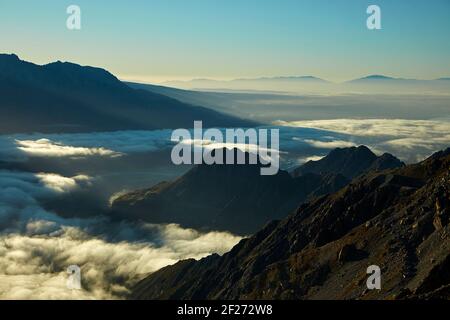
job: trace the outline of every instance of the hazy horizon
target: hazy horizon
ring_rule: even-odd
[[[77,62],[83,65],[93,65],[107,69],[122,79],[155,83],[171,80],[183,80],[197,78],[211,78],[220,79],[269,77],[287,75],[312,75],[335,82],[359,78],[371,74],[381,74],[404,78],[435,79],[450,76],[450,46],[448,41],[444,41],[450,22],[446,14],[450,8],[449,1],[436,0],[431,4],[416,0],[404,3],[382,0],[376,1],[382,12],[382,30],[368,30],[366,25],[368,1],[301,1],[285,0],[281,2],[229,1],[198,1],[188,4],[183,1],[173,1],[170,5],[160,0],[128,4],[116,2],[78,0],[76,4],[80,7],[82,18],[81,30],[68,30],[65,25],[67,3],[50,0],[44,0],[35,6],[23,1],[2,3],[0,13],[0,27],[3,33],[0,52],[16,52],[22,59],[42,64],[58,60]],[[21,18],[18,25],[15,17]]]

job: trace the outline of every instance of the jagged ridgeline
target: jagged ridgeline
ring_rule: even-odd
[[[224,256],[212,255],[199,261],[186,260],[164,268],[150,275],[135,286],[130,298],[141,299],[379,299],[450,298],[450,148],[417,164],[381,171],[370,171],[354,179],[345,187],[337,192],[317,198],[302,205],[284,220],[271,222],[253,236],[243,240]],[[381,269],[381,280],[382,290],[368,290],[366,286],[367,275],[366,270],[369,265],[378,265]]]
[[[256,165],[245,164],[225,165],[198,165],[177,180],[170,182],[164,182],[148,189],[134,191],[117,198],[112,207],[114,215],[121,218],[142,220],[154,223],[178,223],[185,227],[213,230],[226,230],[243,235],[254,233],[271,220],[284,218],[301,203],[314,197],[339,190],[354,177],[370,169],[401,167],[405,164],[388,153],[378,157],[365,146],[334,150],[322,160],[309,162],[295,170],[292,174],[282,170],[272,176],[261,176],[260,171],[260,162]]]
[[[66,62],[56,62],[41,66],[21,60],[15,55],[0,54],[0,110],[2,118],[0,133],[14,133],[35,132],[50,133],[128,130],[147,130],[167,128],[190,128],[195,120],[202,120],[205,127],[241,127],[256,126],[253,122],[244,120],[201,107],[190,105],[164,95],[130,87],[105,70]]]

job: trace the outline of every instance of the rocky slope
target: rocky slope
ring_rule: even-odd
[[[214,230],[225,230],[244,235],[256,232],[271,220],[284,218],[301,203],[316,196],[322,195],[339,190],[350,181],[345,175],[352,177],[369,168],[383,169],[389,167],[399,167],[404,165],[400,160],[388,154],[378,157],[366,147],[336,149],[323,159],[315,162],[311,161],[297,169],[298,175],[294,177],[282,170],[275,176],[260,176],[260,165],[199,165],[174,182],[165,182],[145,190],[138,190],[124,195],[115,200],[112,207],[114,215],[130,219],[139,219],[154,223],[178,223],[186,227]],[[321,168],[314,171],[310,168]],[[338,166],[345,163],[345,166]]]
[[[41,66],[21,60],[15,55],[0,54],[0,109],[1,121],[0,133],[46,132],[76,132],[154,129],[169,128],[192,128],[194,120],[204,120],[204,127],[255,126],[253,122],[243,120],[208,109],[187,104],[160,94],[131,88],[104,69],[78,65],[66,62],[56,62]]]
[[[144,220],[153,223],[178,223],[185,227],[213,230],[226,230],[243,235],[254,233],[271,220],[284,218],[302,202],[309,198],[338,190],[350,181],[340,174],[319,174],[309,173],[295,179],[283,170],[272,176],[261,176],[260,171],[261,165],[217,165],[198,165],[174,182],[163,182],[149,189],[136,191],[123,195],[114,201],[112,207],[113,215],[123,218]]]
[[[164,268],[150,275],[135,286],[130,298],[139,299],[381,299],[450,298],[450,148],[418,164],[377,172],[371,172],[359,177],[338,192],[318,198],[302,205],[293,214],[281,221],[274,221],[250,238],[243,240],[224,256],[213,255],[199,261],[186,260]],[[368,290],[366,285],[367,276],[366,271],[369,265],[378,265],[381,269],[381,290]]]
[[[314,173],[318,174],[328,172],[328,173],[341,174],[350,179],[368,171],[389,169],[404,166],[404,163],[389,153],[386,153],[380,156],[376,156],[370,149],[365,146],[358,146],[360,147],[341,148],[337,148],[333,150],[325,157],[317,161],[309,161],[297,168],[292,173],[292,175],[297,177],[307,173]]]

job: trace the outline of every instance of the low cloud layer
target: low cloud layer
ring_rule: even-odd
[[[82,299],[123,298],[134,283],[144,275],[181,259],[202,257],[214,252],[222,253],[227,251],[241,239],[227,232],[212,232],[204,233],[174,225],[153,225],[141,223],[113,222],[96,210],[86,218],[80,219],[84,212],[76,212],[64,218],[47,209],[49,201],[77,193],[84,196],[76,199],[90,205],[84,194],[89,194],[91,185],[102,182],[95,188],[103,190],[111,186],[110,173],[113,178],[116,170],[130,169],[128,177],[132,177],[141,160],[146,173],[136,172],[139,177],[158,171],[148,165],[151,152],[169,149],[174,144],[170,140],[171,130],[154,131],[128,131],[104,133],[62,134],[45,135],[37,134],[0,136],[0,161],[11,161],[16,171],[0,170],[0,299],[48,299]],[[294,167],[309,160],[318,160],[335,147],[345,147],[364,144],[377,153],[389,152],[407,162],[416,162],[450,145],[450,124],[449,120],[355,119],[336,119],[330,120],[281,122],[267,128],[280,128],[281,168]],[[67,275],[66,269],[71,263],[81,266],[83,290],[68,290],[66,286]],[[78,162],[68,162],[68,158],[93,158],[92,171],[88,176],[81,170]],[[59,164],[72,165],[75,169],[70,173],[54,173]],[[202,145],[208,148],[231,146],[227,144],[213,144],[209,141],[201,141]],[[142,160],[137,158],[136,164],[129,162],[132,154],[145,153]],[[122,161],[124,166],[107,168],[107,163]],[[101,177],[96,176],[99,168],[106,170]],[[31,162],[34,172],[25,172]],[[110,188],[111,195],[123,189]],[[51,166],[45,163],[45,158],[52,158]],[[98,196],[93,192],[93,199],[98,202]],[[74,210],[80,210],[77,201]],[[188,141],[193,145],[199,145],[194,141]],[[120,178],[122,184],[127,180]]]
[[[355,146],[355,143],[348,141],[338,140],[324,141],[320,141],[308,139],[306,139],[303,141],[314,147],[327,149],[344,148],[351,147]]]
[[[333,119],[331,120],[294,121],[276,121],[273,126],[263,127],[267,129],[280,128],[280,139],[281,157],[295,159],[299,157],[299,153],[306,152],[303,156],[322,156],[328,150],[338,147],[347,147],[364,144],[370,147],[377,152],[390,152],[407,162],[415,162],[421,160],[435,151],[445,148],[450,144],[450,119],[432,120],[380,119]],[[41,134],[0,136],[0,160],[7,161],[23,161],[31,157],[38,157],[87,158],[91,157],[110,158],[133,154],[154,152],[169,149],[175,144],[171,139],[172,130],[157,130],[153,131],[124,131],[97,133],[67,134]],[[252,151],[256,146],[241,146],[233,142],[213,143],[208,140],[199,141],[189,140],[195,146],[201,145],[206,149],[220,148],[225,146],[236,147]]]
[[[437,135],[446,134],[448,140],[450,122],[447,120],[416,120],[394,119],[332,119],[330,120],[296,121],[290,122],[278,122],[281,124],[290,126],[321,129],[358,136],[376,137],[385,136],[410,136],[408,135],[419,136],[426,134]]]
[[[51,141],[51,140],[42,138],[37,140],[16,140],[16,144],[18,145],[17,149],[22,151],[28,155],[40,157],[74,157],[97,156],[114,157],[121,156],[121,153],[110,150],[103,147],[94,147],[90,148],[86,147],[77,147],[65,145],[61,143]]]
[[[54,197],[61,193],[69,193],[89,182],[89,177],[79,176],[70,178],[52,174],[34,174],[23,172],[0,171],[0,299],[89,299],[122,298],[127,294],[129,287],[141,277],[162,267],[187,258],[200,258],[215,252],[224,254],[241,239],[226,232],[213,232],[203,233],[190,229],[184,229],[175,224],[157,225],[138,223],[112,222],[107,217],[101,216],[85,219],[66,219],[44,209],[40,201]],[[67,278],[66,267],[76,264],[81,268],[83,290],[69,290],[66,285]]]
[[[389,152],[403,160],[410,163],[422,160],[435,152],[446,148],[450,146],[450,120],[446,119],[434,120],[377,119],[334,119],[330,120],[298,121],[289,122],[279,121],[275,124],[287,127],[286,131],[290,133],[295,141],[301,141],[313,147],[324,149],[328,149],[336,147],[345,147],[364,144],[377,153]],[[322,131],[313,138],[300,131],[307,128]]]
[[[183,229],[176,225],[122,225],[122,232],[137,232],[148,235],[148,239],[134,242],[125,240],[117,242],[108,241],[101,235],[95,236],[85,231],[80,227],[72,227],[60,226],[54,231],[55,226],[42,221],[33,223],[32,231],[38,226],[39,235],[22,234],[12,233],[0,235],[0,299],[85,299],[124,298],[128,292],[129,287],[142,277],[167,265],[173,264],[181,259],[194,258],[199,259],[214,252],[223,253],[227,251],[241,239],[225,232],[200,233],[190,229]],[[66,268],[71,265],[77,265],[81,268],[82,290],[69,290],[66,286],[67,277]]]
[[[155,151],[167,148],[173,144],[170,140],[172,130],[156,130],[152,131],[127,131],[61,134],[22,134],[6,135],[0,136],[0,160],[13,161],[23,161],[30,157],[60,157],[80,158],[95,157],[103,157],[107,158],[123,156],[125,154],[139,152],[148,152]]]

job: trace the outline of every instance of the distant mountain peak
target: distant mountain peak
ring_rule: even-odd
[[[80,65],[75,63],[58,61],[42,65],[20,60],[16,54],[0,54],[0,104],[4,121],[0,133],[35,132],[72,132],[134,130],[149,130],[159,128],[172,128],[192,126],[194,119],[204,121],[205,126],[213,127],[237,127],[255,125],[249,121],[243,120],[204,108],[190,105],[164,95],[131,88],[105,69]],[[11,107],[15,112],[7,112]]]
[[[18,56],[17,55],[13,53],[9,54],[5,53],[0,53],[0,59],[7,59],[16,60],[20,60]]]
[[[380,170],[401,167],[405,164],[395,157],[387,153],[379,157],[372,152],[368,147],[362,145],[357,147],[341,148],[337,148],[333,150],[325,157],[317,161],[309,161],[296,169],[292,173],[293,176],[299,176],[310,173],[328,173],[341,174],[348,178],[352,178],[371,170]]]
[[[59,60],[58,61],[47,64],[41,67],[54,71],[58,71],[67,74],[71,73],[73,74],[77,74],[81,77],[89,76],[94,77],[93,80],[100,82],[106,83],[113,84],[117,86],[123,86],[124,84],[116,77],[108,71],[102,68],[89,66],[82,66],[82,65],[70,62],[63,62]]]
[[[441,154],[420,163],[385,172],[373,172],[356,180],[338,192],[306,202],[290,215],[281,221],[273,221],[251,237],[242,240],[230,251],[221,256],[215,255],[199,260],[184,260],[153,273],[138,283],[132,290],[131,299],[226,299],[230,300],[259,299],[280,299],[303,300],[330,299],[338,300],[355,299],[415,299],[448,300],[450,296],[448,272],[450,264],[450,242],[447,235],[450,229],[448,195],[450,191],[450,157]],[[383,290],[365,290],[365,268],[375,260],[384,266],[383,276],[393,280],[383,283]]]
[[[84,82],[88,79],[92,81],[102,82],[116,85],[117,86],[123,86],[123,83],[108,71],[102,68],[87,66],[82,66],[78,64],[70,62],[57,61],[46,64],[40,65],[22,60],[15,54],[0,54],[0,60],[7,69],[3,69],[4,75],[20,81],[31,82],[35,85],[39,80],[47,85],[53,82],[58,83],[59,87],[63,83],[69,84],[77,78]],[[50,75],[48,72],[54,72]],[[57,75],[53,73],[57,71]]]
[[[368,75],[368,76],[357,79],[356,80],[356,81],[361,80],[398,80],[398,78],[391,77],[383,75],[375,74],[371,75]]]
[[[181,81],[183,80],[177,81],[178,80],[168,81],[164,82],[163,84],[171,85],[176,84],[184,84],[193,83],[199,85],[208,83],[217,85],[218,84],[222,84],[224,85],[232,83],[247,82],[271,82],[282,81],[286,82],[288,81],[293,82],[297,81],[301,82],[302,81],[319,82],[328,83],[328,81],[311,75],[307,75],[303,76],[273,76],[250,78],[237,78],[229,80],[223,80],[207,78],[195,78],[191,80]]]
[[[314,76],[308,75],[304,75],[306,76],[276,76],[270,77],[250,78],[244,78],[234,80],[236,81],[299,81],[306,80],[315,81],[319,81],[328,82],[325,80]]]
[[[366,154],[372,156],[376,155],[365,145],[359,145],[361,146],[357,146],[342,148],[336,148],[330,152],[330,155],[337,152],[353,152],[362,154]]]
[[[271,220],[283,218],[308,198],[335,191],[347,184],[349,180],[340,175],[328,174],[324,175],[316,174],[306,174],[297,178],[292,177],[288,172],[281,170],[274,176],[260,176],[260,163],[253,165],[246,160],[246,164],[238,165],[205,164],[197,165],[175,181],[157,185],[149,189],[139,190],[123,195],[115,200],[112,205],[113,215],[129,219],[142,220],[152,223],[177,223],[183,226],[213,230],[225,230],[244,235],[252,233]],[[236,154],[243,152],[247,158],[250,154],[236,149],[227,149]],[[224,152],[226,149],[217,149],[213,152]]]

